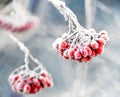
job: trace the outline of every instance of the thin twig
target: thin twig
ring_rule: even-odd
[[[24,61],[25,63],[26,69],[29,70],[29,58],[35,63],[42,69],[45,69],[41,62],[31,54],[28,48],[21,42],[13,35],[10,33],[9,32],[9,37],[15,42],[17,43],[20,49],[25,55]]]
[[[70,33],[70,31],[74,32],[78,31],[83,32],[88,32],[85,28],[80,25],[75,14],[65,5],[65,2],[58,0],[47,0],[50,2],[55,6],[53,7],[56,7],[58,11],[59,9],[59,11],[64,17],[67,22],[68,20],[69,26],[68,24],[69,32],[67,33]]]

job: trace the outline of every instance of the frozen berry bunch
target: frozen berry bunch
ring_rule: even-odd
[[[101,31],[98,33],[93,29],[92,29],[85,32],[76,32],[68,34],[69,33],[64,33],[62,36],[62,37],[57,38],[53,44],[53,48],[64,58],[68,60],[68,59],[71,60],[75,60],[79,62],[80,63],[85,62],[89,62],[93,56],[94,57],[95,57],[102,54],[104,51],[104,47],[109,38],[108,37],[107,32],[105,31]]]
[[[30,18],[26,20],[25,19],[23,23],[22,21],[18,19],[19,20],[15,19],[17,20],[14,19],[14,20],[9,17],[4,17],[3,19],[3,16],[0,16],[0,28],[13,32],[21,32],[29,30],[36,26],[37,22],[38,21],[34,18],[31,18],[30,20]]]
[[[13,91],[14,91],[21,94],[34,94],[42,90],[43,89],[47,88],[48,87],[52,87],[53,83],[52,84],[52,79],[50,75],[46,70],[42,70],[39,72],[37,72],[29,70],[26,71],[25,67],[23,66],[21,66],[21,67],[13,71],[9,77],[8,81],[9,81],[11,88],[12,86]]]
[[[38,23],[38,18],[34,16],[31,15],[22,5],[23,4],[21,4],[16,1],[12,1],[11,3],[5,6],[6,7],[2,9],[0,13],[0,28],[2,28],[11,32],[23,32],[31,29],[35,27]]]

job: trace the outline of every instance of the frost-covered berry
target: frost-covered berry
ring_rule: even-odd
[[[75,59],[81,59],[82,57],[82,55],[80,51],[78,50],[74,53]]]
[[[103,30],[104,31],[100,31],[99,33],[101,38],[102,38],[106,41],[110,40],[109,39],[107,32]]]
[[[98,44],[94,39],[93,41],[91,41],[90,45],[92,49],[97,49],[99,45]]]
[[[86,56],[88,57],[83,57],[82,60],[84,62],[89,62],[91,58],[92,57]]]
[[[84,48],[80,50],[82,55],[84,56],[82,57],[87,57],[89,55],[87,50],[88,49]]]
[[[69,57],[68,50],[65,50],[63,54],[63,56],[65,59],[69,59]]]
[[[93,57],[97,56],[97,54],[95,50],[92,50],[91,57]]]
[[[87,51],[89,56],[91,56],[92,52],[91,48],[89,47],[85,47],[85,48]]]
[[[103,54],[104,50],[104,46],[99,46],[99,47],[96,51],[96,53],[100,55],[101,54]]]
[[[97,41],[98,45],[101,46],[105,45],[106,43],[104,39],[102,38],[98,38]]]
[[[59,47],[61,49],[67,49],[68,45],[67,42],[63,40],[63,41],[60,42]]]
[[[26,84],[23,89],[23,91],[25,94],[29,94],[31,90],[31,86]]]
[[[75,58],[75,49],[74,48],[70,48],[68,52],[69,57],[74,60]]]

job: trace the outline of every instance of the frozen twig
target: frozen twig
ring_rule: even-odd
[[[25,63],[26,69],[29,69],[29,65],[28,67],[29,63],[29,58],[35,63],[38,65],[39,65],[39,68],[40,66],[42,70],[44,68],[41,62],[39,62],[39,60],[32,55],[27,47],[14,36],[10,33],[9,34],[10,38],[15,42],[17,43],[20,49],[25,55],[24,61]]]
[[[64,2],[59,0],[47,0],[50,2],[54,5],[54,8],[55,6],[64,17],[66,21],[68,21],[69,26],[68,24],[69,29],[69,33],[74,32],[80,32],[78,31],[82,32],[86,32],[87,30],[79,24],[79,23],[75,14],[67,7],[66,6]]]

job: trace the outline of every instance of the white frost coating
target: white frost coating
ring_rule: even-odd
[[[80,25],[75,14],[67,7],[66,8],[65,2],[58,0],[47,0],[50,2],[55,6],[53,7],[56,7],[62,15],[64,15],[65,20],[68,21],[69,25],[68,24],[69,29],[69,33],[74,32],[87,32],[87,30]]]
[[[10,33],[9,32],[9,37],[15,42],[17,43],[21,51],[24,52],[25,56],[24,60],[25,64],[27,70],[29,70],[29,57],[35,64],[36,62],[37,66],[38,64],[41,69],[45,69],[41,62],[36,58],[34,57],[33,56],[30,52],[28,48],[14,36]]]

